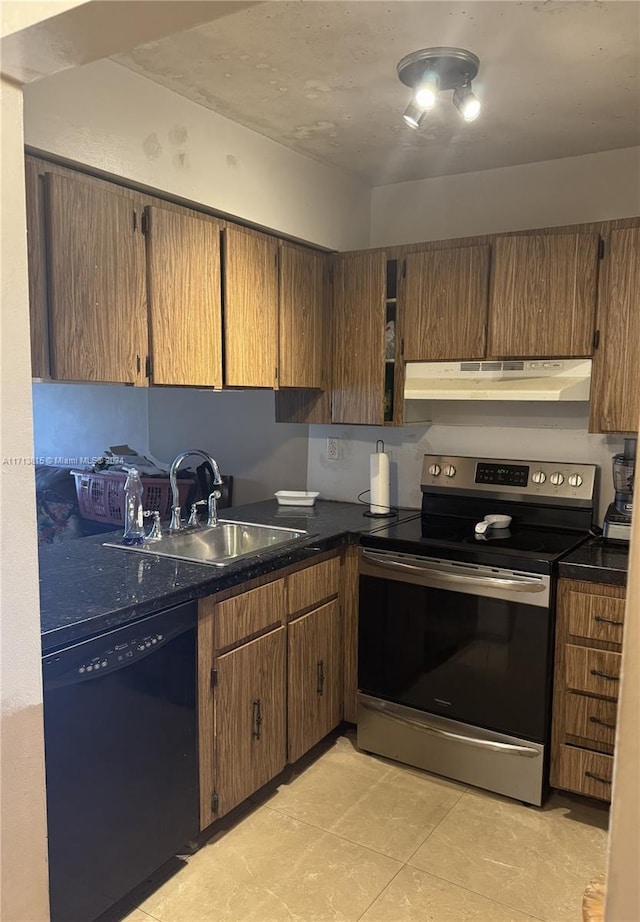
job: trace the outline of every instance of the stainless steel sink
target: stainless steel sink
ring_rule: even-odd
[[[140,553],[157,555],[221,567],[226,566],[238,560],[268,549],[282,546],[306,539],[310,535],[307,531],[249,523],[220,520],[217,526],[210,527],[204,526],[171,534],[166,534],[158,541],[147,541],[140,545],[127,545],[115,542],[105,542],[105,546]]]

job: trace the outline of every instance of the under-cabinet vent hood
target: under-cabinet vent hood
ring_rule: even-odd
[[[591,359],[542,359],[535,360],[475,361],[453,362],[411,363],[406,364],[405,400],[548,401],[589,401],[591,370]]]

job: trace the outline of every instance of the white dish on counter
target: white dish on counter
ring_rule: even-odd
[[[274,494],[279,505],[306,506],[310,506],[314,505],[316,499],[319,495],[319,492],[301,491],[278,491]]]

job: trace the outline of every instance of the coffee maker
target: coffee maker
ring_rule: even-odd
[[[633,490],[637,440],[633,438],[625,438],[623,452],[613,456],[613,478],[615,493],[614,502],[609,506],[605,518],[603,532],[606,539],[629,542],[630,538],[633,501]]]

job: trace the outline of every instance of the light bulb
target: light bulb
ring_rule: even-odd
[[[411,101],[403,114],[403,118],[406,124],[415,129],[419,127],[425,115],[424,111],[418,107]]]
[[[424,110],[428,110],[432,108],[436,101],[439,87],[437,75],[428,72],[415,87],[414,99],[415,105]]]
[[[475,120],[481,112],[481,105],[479,101],[472,91],[469,82],[461,87],[457,88],[454,93],[453,102],[465,120],[469,122]]]

